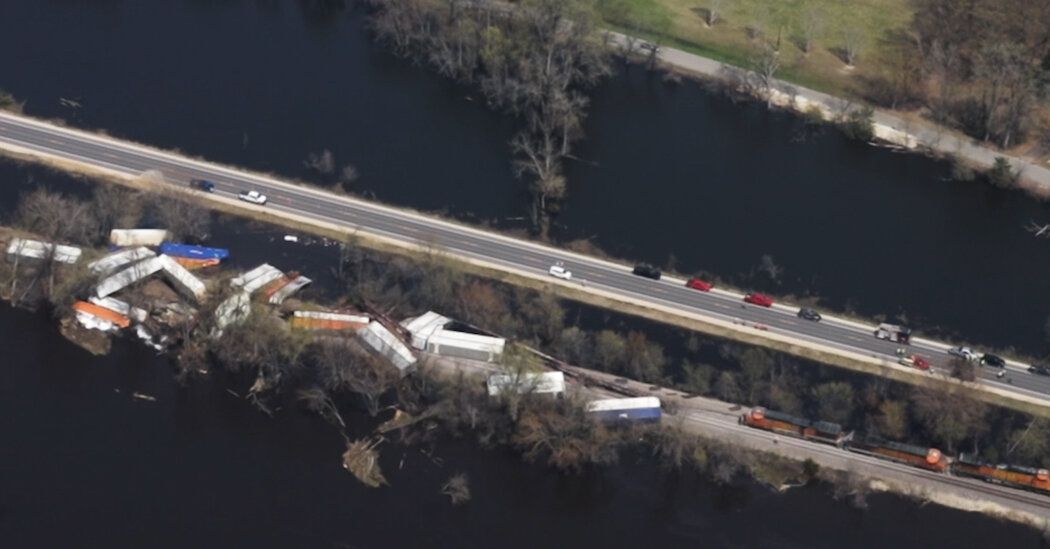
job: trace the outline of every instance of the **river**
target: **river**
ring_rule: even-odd
[[[50,320],[0,307],[0,334],[6,354],[0,376],[0,538],[10,547],[158,545],[162,546],[555,546],[655,544],[731,547],[922,547],[971,544],[1041,547],[1039,534],[1019,526],[884,495],[871,496],[868,511],[851,510],[818,485],[776,495],[744,481],[727,488],[667,474],[640,459],[577,477],[555,475],[506,455],[451,440],[437,447],[444,466],[433,465],[414,448],[384,447],[390,487],[370,492],[338,466],[343,443],[337,432],[313,416],[287,409],[271,420],[225,390],[234,380],[210,380],[179,389],[166,362],[135,344],[118,344],[110,357],[93,359],[58,337]],[[735,104],[689,83],[674,86],[630,68],[596,89],[579,164],[570,167],[571,193],[556,234],[561,238],[591,237],[610,252],[664,264],[672,253],[683,270],[706,269],[736,284],[824,296],[829,305],[870,313],[906,311],[909,317],[980,341],[1039,352],[1050,295],[1032,287],[1048,266],[1045,246],[1022,231],[1024,223],[1050,216],[1045,206],[1013,193],[944,180],[949,169],[941,163],[846,142],[832,131],[814,132],[790,117]],[[303,167],[307,154],[329,148],[340,166],[351,162],[362,175],[351,190],[386,201],[513,229],[522,227],[524,188],[511,174],[507,145],[514,121],[488,111],[474,93],[382,52],[370,43],[358,12],[320,9],[325,2],[271,0],[98,2],[7,0],[0,15],[0,47],[9,52],[0,71],[0,87],[27,101],[26,112],[233,164],[321,182],[332,181]],[[235,247],[245,264],[280,253],[285,268],[317,261],[301,254],[327,253],[270,247],[273,236],[230,222],[217,228],[217,243]],[[475,500],[463,509],[451,508],[437,487],[457,470],[469,473]],[[69,178],[0,162],[0,178],[70,189]],[[762,254],[771,254],[785,271],[779,284],[751,275]],[[135,390],[157,397],[156,403],[131,398]],[[7,184],[4,208],[14,199]]]
[[[5,350],[0,384],[0,535],[5,547],[147,546],[366,547],[399,546],[430,547],[560,547],[640,545],[783,548],[894,547],[907,548],[997,544],[1019,549],[1044,547],[1040,533],[1022,526],[884,494],[869,496],[866,511],[832,499],[830,489],[819,485],[793,489],[782,495],[741,478],[725,486],[660,469],[644,456],[626,455],[617,466],[564,476],[523,462],[506,452],[482,449],[466,440],[442,440],[432,446],[412,447],[389,442],[382,446],[382,465],[391,486],[367,490],[341,468],[342,437],[322,419],[290,407],[269,418],[234,393],[244,394],[248,381],[215,374],[184,387],[175,383],[169,362],[133,340],[118,340],[111,355],[95,358],[64,340],[48,317],[0,305],[0,345]],[[247,268],[265,259],[304,270],[325,287],[325,269],[336,258],[333,248],[284,244],[279,232],[229,218],[215,225],[213,243],[231,247],[233,263]],[[0,161],[0,214],[7,216],[18,194],[36,185],[80,195],[91,188],[61,173]],[[454,509],[438,491],[442,483],[459,471],[468,475],[474,500]],[[344,406],[351,438],[368,434],[374,422]]]

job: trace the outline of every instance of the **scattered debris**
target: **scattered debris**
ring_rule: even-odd
[[[111,339],[104,333],[100,331],[85,328],[76,322],[73,318],[68,317],[61,320],[59,324],[60,333],[68,340],[91,353],[95,355],[103,355],[108,354],[111,348]]]
[[[464,473],[458,473],[450,478],[441,488],[441,493],[450,497],[452,505],[457,506],[467,503],[471,498],[468,476]]]
[[[134,392],[132,395],[132,399],[154,402],[157,400],[154,396],[139,392]]]
[[[295,235],[286,235],[282,238],[285,242],[298,243],[299,241],[299,237]]]
[[[380,468],[378,461],[379,454],[376,449],[384,440],[381,436],[370,439],[360,439],[348,443],[347,448],[343,455],[343,466],[365,485],[374,488],[388,484]]]

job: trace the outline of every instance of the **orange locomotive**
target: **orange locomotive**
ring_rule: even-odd
[[[991,482],[1018,488],[1036,491],[1042,493],[1050,494],[1050,470],[1004,464],[996,465],[980,461],[975,456],[967,454],[960,454],[959,459],[953,463],[952,472],[956,475],[976,478]]]
[[[842,427],[835,423],[823,421],[815,421],[765,409],[761,407],[756,407],[741,416],[740,423],[756,428],[796,437],[840,445],[849,438],[850,433],[844,431]]]
[[[951,464],[951,460],[938,449],[889,441],[871,436],[858,436],[849,442],[848,449],[855,452],[866,454],[938,472],[946,472]]]

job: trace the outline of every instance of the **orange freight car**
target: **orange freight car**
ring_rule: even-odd
[[[996,465],[980,461],[974,455],[961,454],[952,466],[952,472],[957,475],[981,479],[990,482],[1050,494],[1050,470],[1007,464]]]
[[[111,323],[121,328],[126,328],[130,326],[130,319],[126,316],[114,311],[89,302],[82,301],[78,301],[74,303],[73,307],[77,312],[87,314]]]

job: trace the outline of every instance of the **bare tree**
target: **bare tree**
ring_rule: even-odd
[[[311,346],[311,356],[317,368],[318,381],[325,390],[337,392],[347,390],[359,394],[362,398],[370,415],[375,416],[379,410],[379,398],[397,382],[398,376],[394,368],[374,356],[361,352],[356,352],[349,342],[338,338],[324,338]]]
[[[712,27],[719,22],[722,18],[723,11],[727,0],[709,0],[706,12],[705,22],[708,27]]]
[[[984,47],[977,57],[974,69],[974,80],[980,89],[979,103],[984,140],[997,139],[1004,148],[1009,147],[1017,135],[1023,134],[1037,94],[1037,75],[1023,49],[1017,44],[997,43]]]
[[[336,165],[334,154],[328,149],[320,150],[322,151],[309,153],[303,163],[305,167],[325,175],[329,175],[334,173]]]
[[[101,184],[96,187],[92,197],[91,205],[96,219],[99,240],[105,241],[113,229],[120,228],[136,228],[144,213],[144,201],[142,196],[139,192],[126,189],[115,185]]]
[[[768,44],[763,44],[762,48],[754,57],[752,62],[759,81],[761,91],[765,95],[767,103],[767,108],[771,107],[774,89],[775,76],[780,67],[779,52],[774,48]]]
[[[864,36],[859,25],[853,24],[849,24],[844,27],[842,35],[843,37],[843,60],[850,68],[854,67],[857,59],[862,49],[863,45]]]
[[[172,239],[185,239],[199,241],[207,239],[210,233],[212,220],[212,212],[192,201],[177,191],[165,189],[148,193],[148,210],[150,214],[161,226],[169,231]]]
[[[802,51],[808,55],[813,49],[816,39],[823,29],[824,21],[823,13],[815,7],[809,7],[802,13],[802,17],[800,25],[800,43]]]

